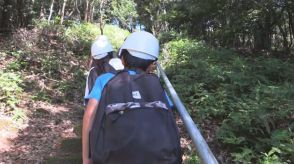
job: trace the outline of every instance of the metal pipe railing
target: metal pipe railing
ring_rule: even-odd
[[[196,151],[202,162],[202,163],[207,164],[218,164],[217,160],[216,159],[207,144],[200,132],[187,111],[169,80],[165,73],[160,65],[160,64],[157,63],[157,67],[159,71],[158,73],[163,79],[169,92],[172,99],[179,113],[181,118],[184,123],[186,128],[195,145],[196,149]]]

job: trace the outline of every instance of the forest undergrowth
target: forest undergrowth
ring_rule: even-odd
[[[293,163],[294,136],[293,132],[294,106],[294,69],[293,58],[280,58],[262,54],[250,55],[239,54],[232,50],[221,48],[213,48],[200,41],[176,38],[162,45],[163,49],[160,61],[164,66],[171,80],[194,120],[199,126],[206,140],[220,163]],[[50,163],[79,163],[81,159],[81,145],[80,140],[81,122],[84,108],[82,104],[88,58],[91,42],[99,33],[98,26],[89,23],[75,24],[64,26],[50,24],[43,22],[37,22],[36,28],[30,30],[22,29],[17,30],[12,37],[1,38],[0,51],[0,109],[1,149],[0,162],[9,163],[29,161],[33,163],[43,161]],[[182,122],[177,118],[182,137],[181,142],[184,152],[184,163],[199,163],[193,145],[186,132]],[[111,40],[117,50],[129,32],[112,25],[106,25],[104,32]]]
[[[37,163],[41,162],[52,163],[81,163],[81,125],[83,114],[83,95],[85,84],[85,77],[87,70],[87,64],[90,51],[89,51],[91,43],[99,33],[98,27],[93,24],[74,24],[65,28],[61,26],[38,21],[38,25],[33,30],[20,29],[15,32],[12,37],[3,38],[0,40],[1,44],[1,61],[0,84],[1,88],[0,93],[1,101],[0,112],[0,123],[1,131],[0,162],[9,163],[22,162]],[[198,160],[194,155],[190,140],[187,135],[184,129],[183,123],[178,119],[178,124],[180,128],[182,136],[181,142],[185,153],[183,157],[186,163],[189,163]],[[129,32],[122,30],[115,26],[106,25],[105,29],[105,33],[111,40],[116,51]]]
[[[1,88],[0,92],[1,102],[0,110],[1,114],[0,121],[1,131],[1,137],[0,162],[9,163],[39,163],[43,161],[47,158],[56,156],[56,152],[64,140],[72,138],[79,138],[80,134],[76,131],[76,127],[80,127],[83,112],[82,99],[82,94],[84,87],[84,77],[86,62],[85,57],[74,55],[73,51],[67,49],[65,40],[62,36],[62,28],[57,26],[48,26],[45,28],[36,28],[31,30],[21,29],[17,30],[12,36],[1,39],[1,63],[0,82]]]
[[[204,135],[216,156],[221,163],[293,163],[294,159],[294,95],[294,62],[293,58],[276,57],[266,54],[238,54],[232,49],[217,48],[211,47],[200,41],[188,39],[176,39],[165,44],[165,50],[161,60],[171,80],[195,121],[199,124]]]

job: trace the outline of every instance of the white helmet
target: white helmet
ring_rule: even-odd
[[[121,56],[121,52],[123,49],[128,50],[129,53],[133,56],[143,59],[150,60],[154,60],[158,59],[159,53],[159,41],[150,33],[143,31],[138,31],[140,32],[135,32],[128,36],[121,48],[119,54],[119,56]]]
[[[107,56],[108,52],[110,52],[114,51],[110,42],[109,42],[107,37],[103,35],[102,35],[100,36],[99,36],[97,40],[92,43],[91,50],[91,54],[94,59],[100,59],[106,56]]]

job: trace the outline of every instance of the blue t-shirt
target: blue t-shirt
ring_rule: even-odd
[[[98,102],[101,98],[102,92],[104,87],[113,76],[114,78],[114,74],[110,73],[106,73],[101,75],[96,79],[93,89],[92,88],[91,93],[87,96],[83,98],[86,99],[91,99],[93,98],[97,100]],[[173,107],[173,104],[169,97],[168,97],[166,93],[165,94],[167,99],[170,106],[171,107]],[[128,71],[130,75],[134,75],[137,73],[134,71]]]

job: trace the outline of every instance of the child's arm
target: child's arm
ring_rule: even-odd
[[[94,86],[91,92],[88,97],[89,99],[84,115],[83,122],[82,138],[83,152],[83,162],[88,164],[90,162],[91,164],[91,159],[89,159],[89,133],[93,123],[94,117],[96,113],[98,106],[102,93],[102,91],[107,82],[115,75],[108,73],[110,74],[104,74],[97,78]]]
[[[100,102],[95,99],[90,99],[86,108],[83,119],[82,139],[82,151],[83,163],[86,164],[92,163],[91,159],[89,157],[89,134],[91,127],[93,123],[93,121],[96,111],[97,108],[99,103]]]

